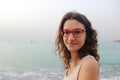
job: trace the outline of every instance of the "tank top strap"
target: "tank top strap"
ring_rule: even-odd
[[[83,57],[81,62],[82,62],[86,59],[91,58],[95,59],[92,55],[88,55],[84,57]]]
[[[92,56],[90,55],[86,55],[88,56],[83,57],[78,65],[80,68],[80,66],[83,62],[85,60],[89,58],[91,58],[96,59]]]
[[[66,73],[65,73],[65,76],[63,80],[77,80],[78,73],[81,67],[81,65],[83,63],[84,60],[88,59],[88,58],[94,58],[95,59],[93,56],[90,55],[88,55],[82,58],[78,65],[75,67],[75,69],[73,72],[70,76],[66,76]],[[67,71],[66,72],[67,72]]]
[[[75,77],[77,78],[79,70],[80,70],[81,66],[84,61],[85,60],[89,58],[91,58],[96,59],[92,56],[90,55],[86,55],[88,56],[83,57],[78,65],[77,65],[75,70],[74,73],[76,73]],[[77,80],[77,79],[76,78],[76,80]]]

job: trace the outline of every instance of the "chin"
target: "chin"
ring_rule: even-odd
[[[71,52],[77,52],[79,50],[77,49],[69,48],[67,49]]]

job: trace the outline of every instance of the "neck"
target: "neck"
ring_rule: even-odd
[[[77,52],[73,52],[75,53],[71,53],[71,63],[70,61],[71,65],[76,65],[79,59],[78,54]]]
[[[71,52],[71,60],[74,60],[78,57],[78,53],[76,52]]]

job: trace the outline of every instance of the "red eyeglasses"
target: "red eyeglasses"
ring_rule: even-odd
[[[87,31],[85,29],[77,28],[72,30],[66,29],[60,30],[61,35],[64,37],[68,38],[70,34],[71,32],[72,34],[75,38],[80,38],[82,36],[83,32]]]

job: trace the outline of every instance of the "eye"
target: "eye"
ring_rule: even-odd
[[[75,33],[73,34],[78,35],[82,33],[80,30],[77,30],[73,32]]]
[[[63,31],[64,35],[69,35],[69,31]]]

